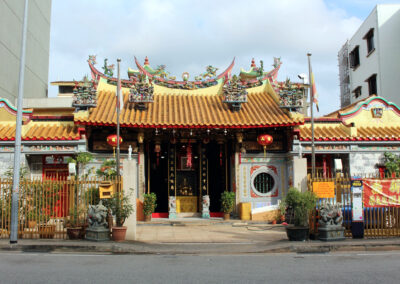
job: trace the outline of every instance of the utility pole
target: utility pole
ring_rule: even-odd
[[[22,115],[24,84],[25,59],[26,43],[27,26],[28,16],[28,0],[25,0],[24,16],[23,21],[22,37],[21,50],[20,63],[19,82],[18,91],[17,108],[16,129],[15,133],[14,156],[14,167],[12,193],[11,223],[10,244],[17,244],[18,228],[18,215],[19,191],[20,173],[21,139],[22,119]]]
[[[121,189],[120,168],[120,113],[122,105],[121,104],[121,97],[120,99],[121,93],[120,95],[121,88],[120,69],[120,65],[121,59],[117,59],[117,99],[116,103],[117,107],[116,109],[117,117],[117,153],[116,160],[117,158],[116,164],[117,170],[116,168],[117,178],[117,194],[118,200],[116,205],[117,207],[117,213],[116,217],[117,227],[119,222],[120,217],[119,213],[119,209],[121,198],[120,193],[121,195]]]
[[[311,141],[312,151],[312,178],[316,177],[315,176],[315,153],[314,134],[314,114],[313,116],[314,98],[313,87],[314,81],[311,67],[310,56],[311,58],[311,53],[307,53],[308,59],[310,87],[308,88],[310,88],[311,114],[311,127],[312,137]]]
[[[120,176],[120,118],[121,102],[120,98],[121,94],[120,95],[121,88],[120,69],[120,65],[121,59],[117,59],[117,74],[118,78],[117,87],[117,158],[116,165],[117,163],[117,169],[116,169],[118,180]]]

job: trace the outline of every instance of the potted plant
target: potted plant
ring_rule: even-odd
[[[224,220],[229,220],[230,218],[230,213],[233,211],[235,203],[235,193],[233,192],[224,191],[221,195],[221,200],[220,198],[221,204],[221,209],[224,213]]]
[[[285,217],[287,205],[284,199],[283,198],[279,204],[279,208],[277,218],[277,222],[280,222],[281,223],[285,221]]]
[[[151,221],[151,216],[155,211],[156,206],[157,206],[156,202],[157,198],[155,193],[151,193],[147,194],[144,194],[143,209],[144,214],[145,218],[145,221]]]
[[[291,208],[294,212],[294,226],[287,226],[286,229],[287,235],[290,241],[303,241],[307,239],[309,235],[309,225],[308,227],[309,211],[315,207],[317,199],[316,195],[312,192],[308,191],[302,192],[295,188],[290,188],[287,194],[282,201],[286,204],[286,208]]]
[[[64,223],[64,225],[67,229],[67,234],[69,238],[69,239],[73,240],[82,238],[82,230],[84,226],[83,222],[81,222],[80,217],[81,212],[82,214],[82,210],[80,210],[75,207],[69,210],[69,216],[65,218]]]
[[[130,199],[132,192],[125,194],[122,190],[121,192],[117,192],[113,194],[112,198],[105,200],[105,206],[110,209],[116,220],[116,226],[112,226],[112,240],[117,241],[124,241],[125,239],[127,227],[123,225],[126,219],[132,214],[134,209]]]

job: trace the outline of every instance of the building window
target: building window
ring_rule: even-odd
[[[253,185],[256,190],[257,191],[262,194],[265,194],[271,192],[274,187],[275,183],[274,178],[268,173],[267,173],[264,172],[260,173],[255,177],[253,181]]]
[[[369,93],[369,95],[373,95],[373,94],[377,95],[377,86],[376,77],[377,75],[375,74],[371,76],[365,81],[368,83]]]
[[[59,86],[59,93],[63,94],[64,93],[73,93],[73,90],[74,86]]]
[[[368,33],[365,35],[363,39],[365,39],[367,43],[367,49],[368,55],[375,49],[374,44],[374,28],[370,29]]]
[[[360,65],[359,50],[359,46],[356,46],[350,53],[350,66],[351,68],[355,68]]]
[[[357,88],[353,90],[354,96],[355,98],[359,98],[361,95],[361,86],[358,86]]]

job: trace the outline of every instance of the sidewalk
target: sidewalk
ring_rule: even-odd
[[[64,252],[83,253],[134,254],[235,254],[258,253],[320,253],[342,251],[367,251],[400,250],[400,238],[374,239],[348,239],[338,242],[307,241],[303,242],[288,242],[285,229],[282,225],[272,225],[240,222],[236,221],[208,223],[200,222],[188,222],[182,223],[178,221],[170,223],[142,223],[137,226],[137,241],[129,241],[118,243],[110,241],[106,242],[95,242],[83,240],[77,241],[50,239],[40,239],[36,240],[26,239],[18,240],[18,244],[10,246],[8,238],[0,240],[0,251],[49,252],[60,253]]]

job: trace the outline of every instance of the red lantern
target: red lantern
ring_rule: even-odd
[[[257,141],[262,147],[263,145],[264,153],[264,158],[266,155],[266,147],[271,144],[272,144],[273,140],[273,137],[270,135],[266,134],[262,134],[257,137]]]
[[[107,143],[111,146],[113,147],[114,155],[115,158],[115,147],[117,147],[117,140],[118,142],[117,137],[117,135],[113,134],[107,137]],[[119,143],[120,145],[123,141],[122,137],[120,135],[119,139]]]

